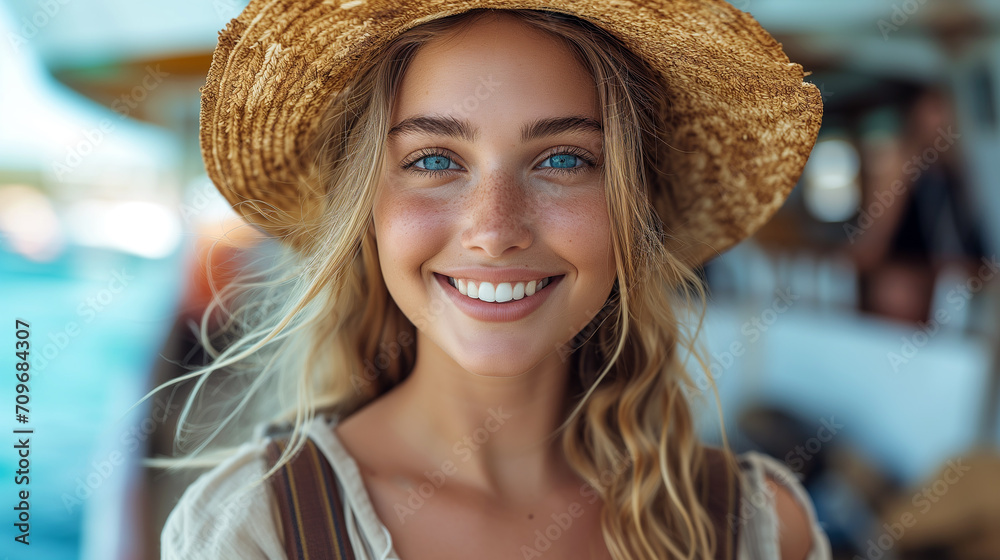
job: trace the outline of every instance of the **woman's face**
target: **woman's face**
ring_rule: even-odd
[[[615,268],[602,174],[601,116],[593,79],[563,44],[506,16],[497,20],[480,20],[462,33],[432,41],[419,50],[403,78],[392,112],[385,165],[373,216],[381,270],[392,298],[423,336],[420,359],[449,359],[475,375],[514,376],[544,363],[557,364],[565,357],[564,346],[599,312],[613,287]]]

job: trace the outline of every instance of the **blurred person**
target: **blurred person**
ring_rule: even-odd
[[[874,151],[870,150],[865,185],[866,195],[851,249],[860,273],[862,310],[902,321],[917,322],[929,320],[933,314],[931,306],[938,276],[944,268],[957,268],[973,275],[979,270],[984,252],[979,219],[964,180],[957,141],[959,137],[949,96],[939,88],[929,88],[919,94],[909,111],[901,137],[881,143]]]

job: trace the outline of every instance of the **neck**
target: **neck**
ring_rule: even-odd
[[[558,437],[549,437],[562,423],[567,379],[569,368],[555,353],[527,372],[509,377],[482,376],[471,373],[462,368],[433,343],[418,335],[417,363],[407,379],[385,397],[394,399],[394,430],[415,447],[426,451],[429,464],[443,466],[452,481],[473,488],[497,499],[515,501],[530,501],[533,497],[542,496],[566,481],[570,471],[563,457]]]

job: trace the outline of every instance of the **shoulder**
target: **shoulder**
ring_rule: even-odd
[[[739,547],[741,558],[752,558],[765,557],[786,560],[828,560],[831,556],[829,541],[825,533],[819,525],[812,502],[796,475],[787,466],[768,456],[757,452],[748,452],[737,456],[742,476],[741,497],[738,507],[737,520],[740,525]]]
[[[804,507],[790,489],[782,483],[777,481],[772,477],[768,477],[766,482],[768,489],[774,496],[774,505],[775,515],[778,521],[781,558],[787,560],[806,560],[812,548],[811,522]]]
[[[275,517],[274,498],[263,475],[266,470],[266,439],[256,439],[240,446],[233,455],[201,475],[186,489],[168,516],[161,534],[161,558],[165,560],[211,558],[285,558]]]

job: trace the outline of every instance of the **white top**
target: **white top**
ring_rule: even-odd
[[[237,453],[198,477],[185,491],[167,519],[161,535],[161,560],[274,559],[287,560],[275,515],[277,507],[268,482],[257,486],[249,492],[224,504],[223,500],[249,481],[261,477],[267,468],[265,451],[268,439],[264,434],[265,424],[260,424],[251,441],[240,446]],[[807,513],[812,529],[813,548],[807,560],[831,560],[829,539],[817,522],[812,502],[790,469],[770,457],[752,451],[739,456],[748,484],[741,493],[738,560],[771,560],[780,558],[778,543],[778,520],[774,511],[773,496],[765,484],[766,475],[788,488]],[[307,433],[330,463],[342,487],[341,493],[347,529],[357,560],[399,560],[388,531],[376,515],[356,463],[339,441],[333,429],[337,421],[335,416],[317,416],[307,428]]]

